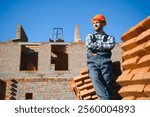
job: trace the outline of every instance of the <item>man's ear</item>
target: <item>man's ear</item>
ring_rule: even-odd
[[[105,23],[107,22],[103,21],[102,22],[103,27],[107,24]]]

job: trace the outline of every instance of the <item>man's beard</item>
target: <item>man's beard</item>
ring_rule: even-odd
[[[102,27],[100,27],[94,30],[97,32],[98,32],[102,30]]]

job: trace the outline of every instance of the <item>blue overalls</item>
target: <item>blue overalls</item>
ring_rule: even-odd
[[[89,75],[92,80],[93,86],[95,90],[97,95],[103,100],[109,100],[111,99],[112,85],[113,80],[112,69],[112,62],[110,58],[111,56],[111,51],[109,50],[105,51],[96,52],[96,55],[94,55],[91,51],[87,51],[87,63],[89,71]]]

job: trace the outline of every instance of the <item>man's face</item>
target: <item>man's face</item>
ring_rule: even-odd
[[[103,26],[102,21],[94,21],[93,23],[93,27],[95,31],[97,31],[101,30]]]

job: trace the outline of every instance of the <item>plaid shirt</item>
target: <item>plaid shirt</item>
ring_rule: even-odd
[[[86,40],[86,46],[88,49],[89,50],[92,52],[94,51],[98,52],[96,51],[101,51],[110,50],[114,48],[115,44],[115,38],[111,35],[107,35],[107,34],[103,32],[102,34],[98,33],[90,34],[87,35]]]

